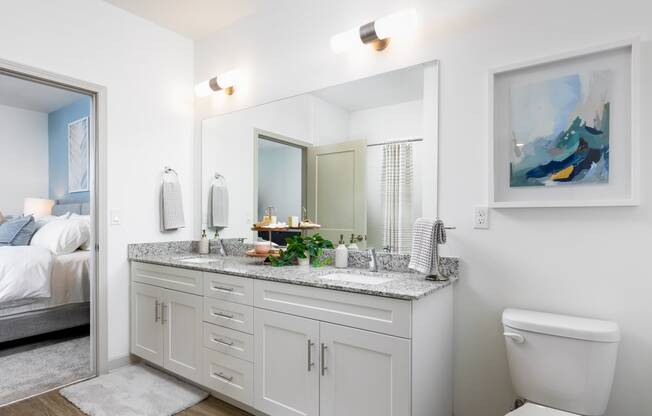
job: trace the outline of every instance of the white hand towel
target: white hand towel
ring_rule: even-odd
[[[161,231],[165,231],[174,230],[185,227],[185,222],[183,208],[183,202],[181,188],[177,175],[173,174],[164,174],[160,195],[160,205]]]
[[[439,271],[439,260],[438,245],[446,243],[446,237],[445,228],[443,222],[439,220],[424,218],[420,218],[415,221],[413,232],[413,238],[409,268],[430,276],[440,276]]]
[[[215,228],[224,228],[228,227],[229,203],[229,195],[226,185],[216,184],[212,184],[209,190],[208,205],[208,227]]]

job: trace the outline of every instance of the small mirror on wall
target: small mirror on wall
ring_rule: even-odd
[[[320,225],[319,233],[335,243],[342,241],[362,249],[371,247],[392,252],[405,253],[410,251],[413,221],[420,216],[436,216],[437,80],[437,63],[431,62],[366,78],[207,119],[202,122],[202,217],[205,225],[209,214],[207,199],[214,172],[219,172],[229,178],[229,225],[219,231],[222,237],[269,238],[250,230],[271,209],[275,221],[288,223],[295,217],[308,219]],[[281,245],[289,233],[277,232],[271,237]]]

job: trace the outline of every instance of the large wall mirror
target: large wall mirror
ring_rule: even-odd
[[[217,229],[221,237],[246,237],[249,242],[260,237],[250,229],[253,223],[262,218],[267,208],[271,206],[279,222],[287,222],[289,216],[306,217],[321,225],[320,234],[336,243],[342,239],[348,244],[353,242],[361,249],[370,248],[401,253],[410,252],[413,221],[420,216],[436,216],[438,74],[436,62],[430,62],[206,119],[202,124],[202,227],[211,230]],[[213,208],[228,202],[228,219],[220,218]],[[284,233],[275,233],[273,239],[280,244],[284,241]],[[228,199],[218,194],[228,190]]]

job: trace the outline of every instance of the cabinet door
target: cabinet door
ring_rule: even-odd
[[[161,320],[161,307],[160,302],[162,289],[152,286],[140,283],[131,283],[131,352],[136,355],[155,364],[163,366],[163,326]]]
[[[363,415],[386,416],[403,416],[410,415],[411,403],[410,374],[410,340],[326,323],[320,323],[320,348],[323,355],[320,364],[321,377],[320,386],[320,416],[354,416]]]
[[[255,352],[254,369],[255,377],[255,408],[273,416],[319,415],[319,390],[318,355],[319,325],[317,321],[256,308],[254,320],[255,324],[254,336]]]
[[[162,318],[164,322],[164,348],[165,354],[163,367],[177,374],[193,381],[200,382],[202,377],[201,367],[202,359],[202,330],[203,300],[201,296],[162,289],[164,304]]]

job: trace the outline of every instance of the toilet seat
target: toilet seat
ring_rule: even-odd
[[[567,412],[538,405],[531,403],[526,403],[526,404],[511,412],[505,416],[579,416],[576,414]]]

